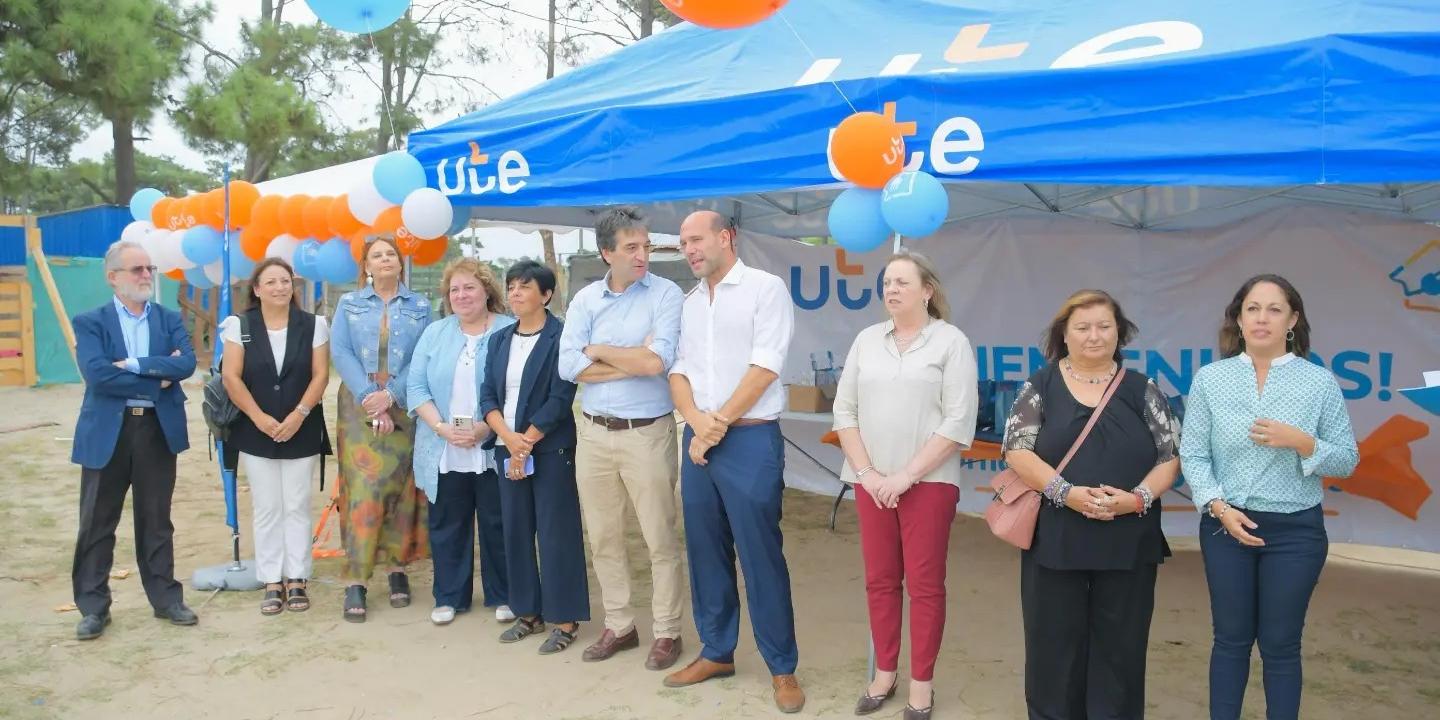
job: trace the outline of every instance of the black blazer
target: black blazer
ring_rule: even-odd
[[[514,431],[522,433],[533,425],[546,436],[534,447],[534,453],[546,453],[575,448],[577,441],[573,407],[577,386],[562,379],[558,372],[558,352],[563,323],[547,311],[546,321],[538,340],[524,367],[520,386]],[[493,411],[504,412],[507,373],[512,342],[519,326],[517,322],[499,331],[488,341],[485,381],[480,392],[480,414],[483,419]],[[484,446],[490,448],[495,446],[493,436]]]
[[[282,422],[300,402],[312,379],[312,347],[316,323],[316,316],[292,306],[289,313],[282,369],[277,369],[263,316],[258,306],[246,311],[251,340],[245,347],[245,359],[241,379],[262,411]],[[231,429],[231,441],[226,448],[269,459],[292,459],[332,454],[322,403],[317,403],[294,436],[286,443],[277,443],[260,431],[246,415],[240,414]]]

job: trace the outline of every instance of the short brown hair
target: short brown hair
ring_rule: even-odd
[[[910,262],[917,269],[922,285],[930,289],[933,294],[927,306],[927,312],[932,318],[948,321],[950,317],[950,309],[940,282],[939,275],[932,262],[925,256],[916,252],[904,250],[889,257],[885,264],[887,268],[891,263],[902,260]]]
[[[1114,362],[1123,363],[1122,349],[1138,334],[1138,327],[1127,318],[1116,300],[1106,291],[1095,289],[1083,289],[1074,293],[1065,300],[1051,322],[1042,340],[1042,349],[1048,363],[1055,363],[1069,354],[1065,341],[1065,335],[1069,320],[1076,311],[1098,305],[1107,305],[1114,315],[1117,327],[1117,345],[1113,356]]]
[[[1239,328],[1239,316],[1245,299],[1255,286],[1263,282],[1273,284],[1280,288],[1292,310],[1297,314],[1297,323],[1291,330],[1294,339],[1287,339],[1287,350],[1299,357],[1308,357],[1310,349],[1310,327],[1301,296],[1293,285],[1283,277],[1275,274],[1261,274],[1250,278],[1239,289],[1226,309],[1219,334],[1219,349],[1222,357],[1227,358],[1240,354],[1244,349],[1244,340]]]
[[[444,267],[440,289],[441,302],[443,312],[448,315],[454,313],[448,302],[449,287],[454,275],[458,273],[472,274],[478,280],[484,289],[487,296],[486,306],[490,313],[500,314],[505,311],[502,289],[489,266],[475,259],[467,257],[461,257],[453,260]]]
[[[300,309],[299,293],[295,291],[293,286],[296,276],[292,266],[283,259],[276,257],[267,257],[257,263],[249,279],[250,292],[245,296],[248,298],[246,307],[258,307],[258,299],[255,295],[255,289],[258,285],[262,273],[271,267],[281,267],[289,273],[292,281],[292,295],[291,306]]]

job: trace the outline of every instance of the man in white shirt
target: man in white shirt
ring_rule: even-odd
[[[783,443],[778,422],[784,400],[780,376],[793,332],[793,305],[787,288],[779,277],[744,265],[736,256],[736,227],[713,210],[689,215],[681,226],[681,247],[699,283],[684,301],[677,359],[669,373],[673,401],[687,423],[682,444],[682,502],[691,575],[693,613],[703,647],[696,661],[665,679],[666,686],[682,687],[734,674],[733,656],[738,640],[739,604],[735,567],[737,553],[746,579],[747,600],[757,645],[772,674],[775,702],[782,712],[799,712],[806,698],[793,674],[798,661],[789,578],[779,526],[783,486]]]

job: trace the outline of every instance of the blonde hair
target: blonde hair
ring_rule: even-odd
[[[927,312],[933,318],[948,322],[950,318],[950,308],[940,281],[938,273],[932,262],[925,256],[917,252],[902,250],[889,258],[886,262],[886,267],[895,262],[902,260],[910,262],[917,270],[921,283],[931,291],[932,295],[927,305]]]
[[[503,293],[498,282],[489,266],[473,258],[461,257],[449,262],[444,269],[440,289],[440,293],[443,312],[448,315],[453,313],[448,300],[450,284],[455,274],[464,273],[472,275],[479,281],[487,296],[486,305],[490,313],[499,314],[504,312]]]

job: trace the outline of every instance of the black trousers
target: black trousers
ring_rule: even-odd
[[[482,473],[439,473],[436,501],[429,504],[428,523],[434,574],[433,592],[436,606],[449,606],[460,612],[469,610],[472,604],[477,523],[480,554],[480,571],[484,606],[491,607],[508,604],[509,598],[499,483],[495,470]]]
[[[1157,565],[1147,564],[1131,571],[1055,570],[1041,566],[1028,551],[1022,554],[1021,591],[1026,653],[1026,699],[1030,720],[1128,720],[1144,718],[1145,705],[1144,690],[1148,636],[1153,610]]]
[[[82,469],[79,526],[72,572],[74,600],[82,616],[107,613],[112,602],[108,581],[113,562],[116,533],[128,490],[133,488],[132,510],[138,573],[151,606],[159,610],[182,601],[183,587],[174,577],[174,556],[171,505],[176,476],[176,455],[170,452],[153,409],[138,417],[127,410],[113,456],[104,469]]]
[[[502,446],[496,448],[495,457],[502,470],[499,483],[509,587],[509,606],[518,617],[539,616],[552,623],[588,621],[590,617],[587,572],[573,448],[565,448],[555,452],[533,454],[535,474],[517,482],[504,476],[503,469],[509,458],[509,451]]]

